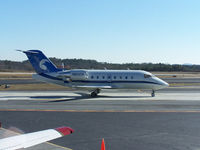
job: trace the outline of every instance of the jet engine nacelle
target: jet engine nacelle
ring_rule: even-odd
[[[80,70],[78,71],[74,70],[72,71],[71,72],[71,77],[70,75],[71,80],[84,80],[88,79],[88,73],[85,71]]]

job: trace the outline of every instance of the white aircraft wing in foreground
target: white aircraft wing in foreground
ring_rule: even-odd
[[[58,127],[60,128],[53,129],[49,129],[41,131],[30,133],[14,136],[2,139],[0,139],[0,150],[16,150],[18,149],[31,147],[48,141],[59,138],[63,136],[68,135],[74,132],[74,130],[69,127]]]

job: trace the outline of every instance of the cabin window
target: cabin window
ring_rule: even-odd
[[[112,78],[110,77],[112,76],[108,76],[108,79]]]
[[[122,76],[120,76],[120,79],[122,79]]]
[[[151,76],[152,75],[146,74],[144,74],[144,78],[150,78]]]
[[[93,77],[95,76],[91,76],[91,79],[95,78]]]
[[[125,78],[126,79],[128,79],[127,75]]]
[[[99,79],[99,76],[95,77],[98,79]]]
[[[103,79],[105,79],[105,76],[102,76]]]
[[[116,76],[114,76],[114,79],[116,79]]]

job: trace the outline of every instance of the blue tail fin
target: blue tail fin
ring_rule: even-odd
[[[58,69],[44,54],[39,50],[29,50],[27,51],[23,51],[27,56],[30,62],[35,70],[38,74],[43,73],[47,73],[61,71],[61,69]]]

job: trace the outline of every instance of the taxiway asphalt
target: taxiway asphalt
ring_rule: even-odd
[[[15,127],[26,132],[32,132],[49,128],[53,128],[65,125],[70,126],[75,130],[74,134],[52,141],[52,143],[75,150],[87,150],[100,149],[101,139],[104,138],[106,143],[106,148],[110,150],[133,150],[131,149],[138,150],[144,149],[153,150],[157,149],[162,150],[172,150],[176,149],[185,150],[187,149],[196,150],[200,149],[200,91],[198,87],[191,87],[189,88],[170,88],[156,93],[156,97],[150,97],[150,93],[146,92],[145,93],[133,91],[107,91],[103,93],[97,98],[91,98],[86,95],[82,95],[76,93],[63,91],[48,91],[32,92],[18,91],[0,92],[0,120],[5,128]]]

